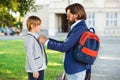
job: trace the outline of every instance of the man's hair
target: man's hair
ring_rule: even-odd
[[[41,19],[36,16],[30,16],[27,20],[26,25],[29,32],[31,29],[31,25],[36,26],[40,25],[41,23]]]
[[[78,15],[77,19],[80,20],[86,20],[87,17],[86,14],[84,7],[80,4],[79,3],[76,3],[72,4],[67,7],[66,7],[65,11],[66,10],[67,13],[67,10],[71,10],[69,11],[73,14],[78,14]]]

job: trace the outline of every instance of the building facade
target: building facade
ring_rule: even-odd
[[[42,31],[50,36],[55,36],[61,34],[59,35],[65,34],[69,31],[69,27],[68,23],[66,19],[65,8],[70,4],[75,3],[79,3],[83,5],[85,9],[87,14],[87,18],[86,22],[88,27],[94,27],[96,31],[96,34],[103,37],[120,37],[120,0],[49,0],[49,2],[45,4],[39,4],[42,3],[38,1],[37,4],[40,5],[40,10],[36,12],[30,12],[25,15],[23,19],[23,31],[26,31],[25,23],[27,18],[31,15],[35,15],[41,18],[42,20]]]

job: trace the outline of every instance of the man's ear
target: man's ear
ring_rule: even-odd
[[[74,15],[75,20],[78,16],[78,14],[74,14]]]
[[[78,20],[78,14],[74,14],[75,21],[76,20]]]

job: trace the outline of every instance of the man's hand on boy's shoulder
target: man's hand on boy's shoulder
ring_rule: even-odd
[[[49,38],[43,35],[42,35],[38,37],[39,42],[43,44],[45,44],[45,43],[48,39]]]

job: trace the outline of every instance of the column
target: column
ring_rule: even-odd
[[[23,27],[22,32],[21,34],[23,35],[26,35],[27,33],[26,21],[28,17],[28,14],[27,16],[28,12],[23,18],[22,25],[22,29]]]
[[[104,31],[104,30],[106,26],[106,18],[105,20],[106,17],[104,12],[100,11],[101,12],[97,12],[96,15],[96,26],[95,24],[97,34],[100,36],[105,36]]]
[[[55,36],[56,31],[56,27],[54,26],[56,26],[55,21],[56,23],[55,17],[55,13],[51,13],[53,12],[49,13],[49,22],[48,35],[51,36]]]

